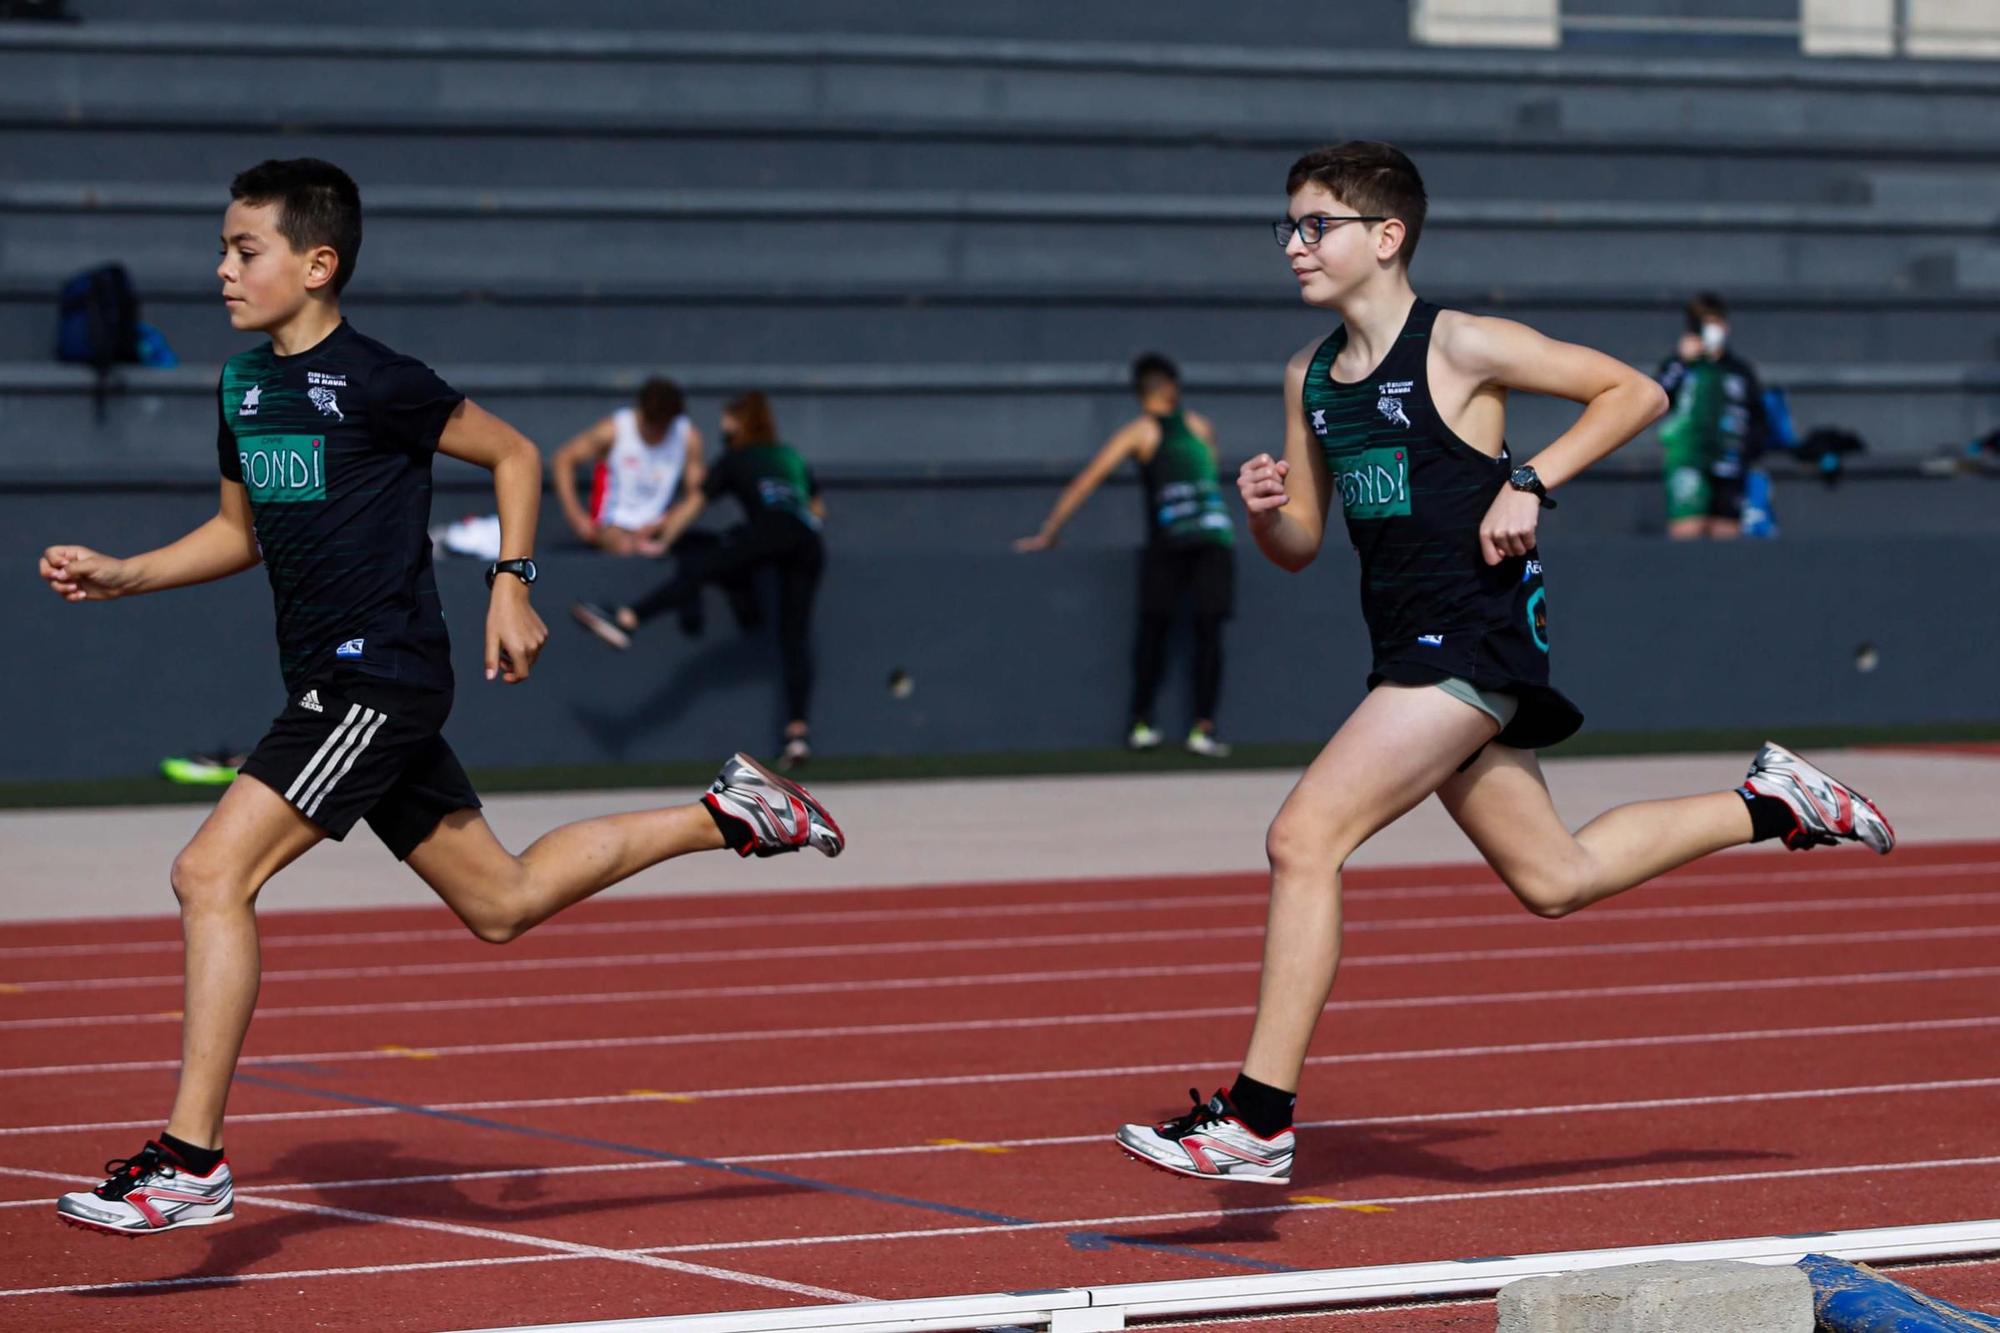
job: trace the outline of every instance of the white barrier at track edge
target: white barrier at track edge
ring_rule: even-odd
[[[488,1333],[784,1333],[795,1330],[836,1330],[840,1333],[945,1333],[1007,1325],[1049,1328],[1051,1333],[1099,1333],[1126,1328],[1127,1319],[1285,1308],[1319,1308],[1404,1299],[1491,1294],[1506,1284],[1526,1278],[1642,1262],[1728,1260],[1774,1265],[1794,1263],[1810,1252],[1862,1262],[2000,1253],[2000,1219],[1989,1220],[1518,1256],[1506,1256],[1362,1268],[775,1309],[484,1330]]]

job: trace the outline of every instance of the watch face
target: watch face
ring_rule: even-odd
[[[522,576],[527,583],[531,584],[535,582],[538,577],[538,568],[533,559],[522,559],[519,565]]]
[[[1539,479],[1532,467],[1524,466],[1512,472],[1510,480],[1512,485],[1517,489],[1530,490],[1535,489],[1539,484]]]

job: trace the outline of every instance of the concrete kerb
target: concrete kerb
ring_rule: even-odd
[[[1498,1333],[1713,1333],[1724,1328],[1736,1333],[1813,1333],[1815,1322],[1812,1284],[1799,1268],[1713,1260],[1652,1262],[1527,1279],[1500,1289]]]

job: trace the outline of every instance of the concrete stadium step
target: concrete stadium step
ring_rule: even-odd
[[[938,357],[999,363],[1117,360],[1156,347],[1184,361],[1229,361],[1267,352],[1274,363],[1332,326],[1328,314],[1301,306],[1282,271],[1255,287],[1180,290],[1106,285],[1059,288],[885,284],[869,289],[805,285],[709,287],[634,282],[606,291],[559,285],[485,292],[417,283],[398,288],[363,276],[344,305],[359,327],[393,345],[433,359],[478,363],[535,358],[552,363],[588,366],[649,361],[670,370],[692,363],[812,364],[837,345],[844,362],[915,363]],[[1728,289],[1737,344],[1755,361],[1774,355],[1803,364],[2000,359],[2000,286],[1981,293],[1819,292],[1764,288]],[[1424,295],[1446,306],[1522,320],[1555,337],[1599,348],[1650,370],[1671,348],[1691,287],[1600,291],[1440,289],[1420,281]],[[250,343],[223,318],[214,281],[196,277],[161,286],[140,282],[143,316],[161,329],[184,362],[221,361]],[[37,361],[49,355],[54,329],[54,282],[0,282],[0,361]]]
[[[145,105],[311,117],[330,104],[363,110],[489,111],[530,104],[553,114],[611,111],[968,117],[987,124],[1090,117],[1116,105],[1120,119],[1209,130],[1322,121],[1336,80],[1344,123],[1444,129],[1464,125],[1653,133],[1736,133],[1749,124],[1774,137],[1847,136],[1891,143],[1922,139],[1959,143],[1990,141],[1997,86],[1984,66],[1840,63],[1352,49],[1344,42],[1257,47],[762,33],[520,31],[134,23],[0,27],[0,102],[17,107],[91,105],[105,88],[142,88]]]
[[[1177,192],[1278,195],[1290,160],[1329,133],[1322,118],[1221,130],[1099,117],[990,124],[979,118],[619,112],[560,114],[518,111],[353,111],[337,106],[303,117],[122,104],[115,89],[70,106],[0,106],[15,180],[63,180],[85,162],[106,181],[222,184],[239,169],[273,154],[321,156],[343,165],[364,186],[425,184],[481,191],[499,181],[532,181],[541,188],[670,184],[678,188],[951,188],[1157,192],[1168,181]],[[1925,138],[1890,144],[1837,136],[1785,139],[1741,133],[1653,133],[1350,124],[1343,134],[1394,140],[1417,160],[1434,200],[1495,198],[1900,203],[1920,212],[1935,202],[1993,203],[1986,181],[2000,138],[1951,144]]]
[[[1146,40],[1161,34],[1198,31],[1216,41],[1284,44],[1305,38],[1365,46],[1402,46],[1408,41],[1408,0],[1344,0],[1337,15],[1267,6],[1216,7],[1211,0],[1150,0],[1137,18],[1130,0],[1068,0],[1060,6],[1036,6],[1031,23],[1038,39]],[[1030,23],[1017,8],[973,5],[941,5],[921,0],[764,0],[757,7],[758,22],[770,31],[808,31],[831,26],[845,33],[1016,38]],[[380,29],[419,27],[547,31],[557,19],[565,29],[627,31],[633,24],[632,0],[567,0],[556,12],[543,0],[483,0],[470,6],[462,0],[344,0],[338,13],[343,27]],[[174,13],[235,25],[266,27],[286,19],[261,0],[204,0],[199,4],[163,4],[158,0],[75,0],[73,7],[93,23],[155,22]],[[737,31],[746,20],[741,0],[673,0],[671,25],[685,31]]]
[[[724,397],[751,387],[771,392],[783,434],[823,463],[900,465],[911,469],[1030,462],[1073,453],[1080,458],[1133,413],[1122,362],[1063,365],[697,365],[678,368],[698,421],[713,422]],[[101,423],[94,420],[91,375],[80,367],[37,364],[0,366],[0,472],[106,476],[131,467],[211,470],[217,417],[215,365],[123,372]],[[1879,459],[1924,457],[2000,425],[2000,369],[1980,364],[1813,367],[1773,363],[1763,368],[1773,381],[1789,385],[1794,417],[1801,430],[1835,424],[1859,432]],[[468,365],[438,359],[439,370],[456,385],[549,448],[630,398],[650,366],[583,368],[541,365]],[[1183,364],[1189,400],[1214,419],[1226,458],[1240,458],[1279,442],[1279,366],[1276,360],[1257,364]],[[1526,452],[1566,429],[1579,409],[1541,396],[1520,396],[1510,404],[1509,435]],[[1649,436],[1620,455],[1643,468],[1657,451]]]
[[[1146,282],[1244,283],[1268,281],[1275,262],[1269,197],[920,191],[492,190],[473,196],[452,188],[390,187],[371,192],[363,270],[377,279],[504,285],[513,282],[691,279],[741,283],[779,280],[809,257],[789,251],[780,237],[810,227],[809,272],[823,282]],[[1865,288],[1903,284],[1941,253],[1995,247],[1990,210],[1937,208],[1917,217],[1900,208],[1773,204],[1566,203],[1449,200],[1432,210],[1420,259],[1427,281],[1445,286],[1491,282],[1496,273],[1532,274],[1553,285],[1575,286],[1592,279],[1697,287],[1761,286],[1773,282]],[[46,182],[0,186],[0,273],[10,280],[49,281],[112,256],[123,259],[141,282],[185,275],[194,257],[212,252],[219,191],[215,186]]]

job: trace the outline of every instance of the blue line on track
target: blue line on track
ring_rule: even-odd
[[[238,1082],[355,1105],[390,1110],[515,1135],[542,1139],[638,1158],[675,1163],[753,1179],[992,1224],[999,1229],[1034,1225],[1032,1219],[911,1197],[720,1160],[506,1122],[486,1117],[300,1084],[239,1072]],[[1099,1233],[1078,1233],[1070,1239],[1074,1248],[1108,1248],[1112,1244],[1162,1252],[1258,1271],[1298,1271],[1288,1267],[1222,1253]],[[1079,1247],[1075,1242],[1086,1235],[1090,1241]]]

